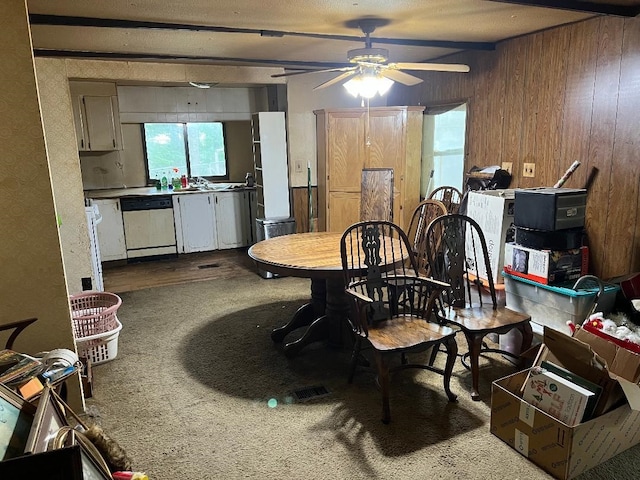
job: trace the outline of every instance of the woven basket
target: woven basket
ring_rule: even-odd
[[[115,294],[107,292],[85,292],[70,296],[70,301],[73,323],[74,337],[78,339],[111,331],[117,327],[117,322],[116,313],[122,302],[121,298]]]

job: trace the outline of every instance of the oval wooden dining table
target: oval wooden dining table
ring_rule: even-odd
[[[327,341],[330,347],[340,348],[344,342],[344,321],[348,316],[349,302],[345,292],[340,251],[340,240],[343,233],[331,232],[310,232],[278,236],[258,242],[249,248],[248,254],[256,263],[259,268],[280,275],[307,278],[311,279],[311,300],[299,308],[287,324],[273,330],[271,336],[274,342],[281,343],[289,333],[303,327],[308,327],[301,337],[284,345],[283,350],[287,356],[295,356],[304,346],[317,341]]]

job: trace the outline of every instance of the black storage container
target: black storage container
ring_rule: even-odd
[[[586,189],[548,188],[515,189],[514,223],[516,227],[523,227],[536,230],[553,231],[584,227],[586,206]]]
[[[526,247],[541,250],[567,250],[579,248],[584,245],[585,235],[584,228],[580,227],[556,231],[551,231],[537,230],[524,227],[515,227],[515,243]]]

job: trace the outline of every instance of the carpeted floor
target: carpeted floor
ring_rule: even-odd
[[[552,478],[489,432],[491,381],[516,370],[511,364],[498,356],[482,359],[481,393],[484,401],[472,402],[468,394],[470,375],[457,361],[452,386],[460,401],[448,403],[439,376],[427,371],[407,370],[392,378],[391,397],[392,424],[380,423],[380,397],[373,374],[360,370],[350,386],[346,381],[349,352],[332,350],[319,343],[308,346],[295,358],[288,360],[270,338],[271,329],[286,322],[309,295],[309,280],[291,278],[263,279],[256,275],[249,278],[207,281],[121,293],[123,304],[118,313],[122,326],[116,359],[94,367],[93,398],[87,400],[88,413],[131,455],[136,470],[147,472],[151,480],[266,479],[544,479]],[[636,478],[640,467],[640,449],[635,447],[581,476],[581,480]],[[328,393],[305,400],[297,397],[295,391],[307,391],[308,387],[325,387]]]

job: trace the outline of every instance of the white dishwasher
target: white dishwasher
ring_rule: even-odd
[[[167,195],[159,195],[146,197],[124,197],[120,199],[124,228],[127,259],[155,256],[177,254],[177,249],[173,209],[171,197]]]

